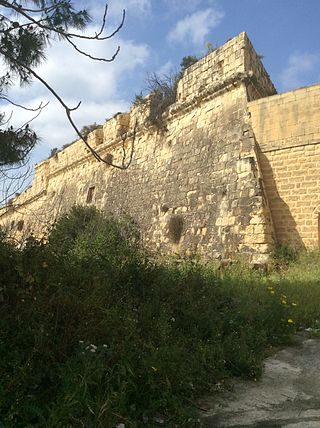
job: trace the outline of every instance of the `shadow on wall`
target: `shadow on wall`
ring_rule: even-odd
[[[276,237],[277,244],[286,245],[290,245],[298,249],[305,249],[305,246],[301,237],[297,229],[297,224],[287,204],[279,195],[277,184],[271,165],[266,155],[259,150],[258,151],[258,157],[262,172],[265,188],[267,195],[272,218]]]

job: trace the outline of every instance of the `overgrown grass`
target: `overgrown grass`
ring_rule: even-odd
[[[303,252],[299,254],[294,262],[289,263],[287,269],[278,273],[272,273],[268,279],[274,286],[275,290],[287,297],[288,304],[291,304],[291,313],[297,329],[306,328],[311,328],[320,321],[320,316],[320,252]]]
[[[288,343],[291,333],[298,328],[310,327],[320,318],[318,302],[320,297],[319,274],[320,266],[318,254],[305,254],[284,272],[264,276],[238,263],[221,273],[209,264],[205,266],[192,259],[178,262],[173,259],[157,262],[149,258],[139,246],[139,234],[134,224],[128,220],[105,217],[93,209],[76,208],[56,224],[47,243],[31,240],[20,252],[0,239],[0,273],[2,302],[0,308],[0,421],[6,427],[114,427],[121,422],[127,427],[159,426],[172,427],[199,426],[193,404],[200,395],[217,390],[217,385],[232,376],[255,378],[261,373],[262,361],[270,347]]]

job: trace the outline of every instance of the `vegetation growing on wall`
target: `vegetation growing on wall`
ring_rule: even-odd
[[[94,209],[83,209],[78,207],[60,219],[53,228],[47,243],[30,239],[25,247],[19,250],[0,237],[0,375],[0,423],[7,428],[32,426],[113,427],[120,423],[130,427],[156,426],[177,427],[197,426],[196,404],[197,397],[221,389],[230,376],[258,377],[261,372],[262,360],[268,348],[288,342],[290,333],[299,327],[311,326],[320,316],[319,303],[320,293],[320,261],[318,255],[306,255],[280,275],[276,273],[266,276],[249,270],[239,262],[221,272],[211,265],[203,265],[192,259],[177,263],[174,258],[159,263],[147,256],[141,247],[138,230],[129,218],[106,217]]]
[[[189,55],[182,58],[180,65],[180,78],[182,78],[185,70],[194,64],[199,60],[199,58],[193,55]]]
[[[172,73],[161,77],[156,74],[157,73],[153,73],[147,77],[147,88],[150,93],[150,111],[148,119],[149,119],[150,123],[160,129],[165,127],[163,115],[166,109],[176,101],[177,87],[179,79],[177,74]]]
[[[86,125],[82,127],[80,132],[83,137],[83,138],[87,138],[90,133],[97,129],[101,129],[102,127],[102,125],[95,122],[93,124],[87,125]]]
[[[159,129],[165,129],[165,124],[163,114],[169,106],[176,102],[178,82],[183,76],[185,70],[199,60],[194,56],[187,56],[182,59],[179,72],[174,73],[174,72],[161,76],[156,73],[152,73],[146,77],[146,89],[150,95],[149,99],[144,98],[142,93],[135,96],[134,105],[139,105],[149,103],[150,112],[148,117],[150,124]]]

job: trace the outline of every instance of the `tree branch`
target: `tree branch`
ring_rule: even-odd
[[[110,62],[114,61],[120,50],[120,46],[119,45],[116,51],[110,59],[95,57],[91,55],[86,52],[79,49],[75,43],[73,43],[69,37],[66,37],[66,41],[67,40],[69,44],[71,44],[74,49],[81,54],[93,60],[101,61],[106,62]]]
[[[56,9],[62,5],[64,3],[62,2],[58,2],[60,3],[56,3],[56,4],[49,7],[46,7],[38,9],[32,9],[24,7],[21,6],[20,9],[22,9],[27,12],[36,13],[41,13],[43,12],[48,13]],[[0,4],[4,3],[2,2],[4,1],[0,1]],[[17,2],[13,1],[14,4],[17,4],[15,3]]]
[[[124,138],[122,138],[122,149],[123,153],[122,162],[121,166],[107,161],[103,159],[102,160],[107,164],[115,168],[119,169],[124,170],[128,169],[132,161],[133,157],[135,141],[138,124],[137,120],[136,119],[133,129],[132,138],[131,149],[128,163],[126,164],[125,165],[125,160],[127,155],[126,153],[125,144],[127,137],[128,134],[126,133]]]
[[[85,35],[77,33],[72,33],[67,30],[72,23],[75,28],[80,29],[91,19],[85,10],[74,13],[72,5],[69,1],[62,1],[51,5],[47,7],[41,7],[33,9],[28,7],[23,7],[21,3],[14,0],[12,1],[0,0],[0,5],[12,11],[18,15],[16,22],[1,14],[3,21],[2,34],[16,31],[12,35],[5,34],[3,38],[10,37],[14,39],[22,32],[22,28],[27,27],[23,30],[28,34],[28,32],[35,34],[39,32],[39,43],[43,43],[37,53],[39,57],[35,59],[39,62],[43,49],[55,36],[65,39],[77,52],[93,60],[108,62],[113,62],[120,50],[120,45],[110,59],[96,57],[79,48],[73,39],[96,40],[100,41],[109,39],[119,32],[123,25],[125,20],[125,10],[123,10],[121,22],[111,34],[102,36],[105,29],[108,10],[108,3],[105,4],[101,25],[99,31],[93,35]],[[68,106],[64,100],[54,88],[34,70],[35,60],[29,60],[34,56],[20,57],[20,51],[16,52],[12,47],[10,38],[8,38],[6,43],[0,46],[0,53],[7,61],[14,75],[19,75],[21,82],[29,81],[32,77],[39,81],[50,92],[63,108],[69,122],[79,138],[83,141],[89,151],[97,161],[105,163],[119,169],[127,169],[132,162],[137,126],[136,120],[133,128],[131,149],[128,160],[126,163],[127,152],[126,148],[127,132],[122,139],[122,147],[123,157],[120,165],[114,164],[102,158],[96,150],[91,147],[87,140],[87,136],[82,135],[72,117],[72,112],[79,108],[81,101],[74,107]],[[0,98],[16,106],[29,111],[35,111],[39,113],[36,116],[22,126],[18,130],[27,129],[29,123],[36,118],[47,104],[43,106],[42,102],[37,109],[28,108],[14,102],[4,95]],[[54,25],[59,5],[65,12],[59,25]],[[35,2],[37,5],[44,6],[44,3],[39,3]],[[25,4],[29,4],[26,0]]]
[[[48,101],[45,105],[42,105],[42,101],[39,106],[35,108],[29,108],[14,102],[7,97],[2,95],[0,95],[0,99],[2,99],[17,107],[21,108],[27,111],[31,111],[33,112],[41,110],[45,108],[49,103]]]
[[[103,40],[107,40],[111,38],[120,31],[123,26],[125,19],[126,12],[123,8],[122,19],[120,23],[116,29],[110,34],[106,36],[100,37],[105,27],[106,17],[107,12],[108,8],[106,4],[101,27],[100,31],[93,36],[87,36],[77,33],[72,33],[56,27],[48,26],[50,25],[41,24],[40,21],[36,21],[33,17],[24,11],[24,9],[17,6],[9,3],[5,1],[1,1],[0,4],[3,4],[4,7],[15,10],[19,14],[23,16],[32,23],[36,25],[45,30],[58,34],[64,38],[70,37],[89,40],[97,40],[101,41]]]
[[[21,67],[27,70],[30,74],[44,85],[47,89],[58,101],[64,109],[69,122],[73,128],[80,139],[84,142],[86,146],[97,161],[107,164],[119,169],[127,169],[131,163],[133,156],[135,137],[136,137],[137,121],[135,123],[133,132],[133,136],[132,147],[130,156],[128,164],[124,165],[125,159],[122,160],[122,165],[117,165],[107,161],[100,156],[97,151],[92,148],[85,137],[84,138],[71,116],[71,112],[79,108],[81,101],[73,109],[66,104],[58,93],[40,76],[31,68],[2,50],[0,47],[0,53],[8,57],[14,62]]]

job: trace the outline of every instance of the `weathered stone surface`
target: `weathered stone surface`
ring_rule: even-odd
[[[256,428],[271,428],[282,427],[291,428],[320,427],[320,340],[308,337],[302,334],[296,337],[297,345],[282,350],[266,360],[263,376],[258,382],[239,381],[235,383],[232,391],[215,397],[206,399],[200,404],[208,410],[202,414],[205,427],[220,428],[226,427],[241,428],[249,427]]]
[[[319,248],[319,235],[320,179],[319,169],[320,163],[320,84],[250,102],[248,106],[251,116],[252,126],[258,146],[258,156],[262,172],[273,220],[277,241],[284,244],[290,242],[299,247],[313,248]]]
[[[90,134],[89,141],[102,157],[120,166],[123,162],[123,146],[127,153],[124,164],[129,161],[131,148],[134,143],[132,162],[127,170],[123,171],[96,161],[80,140],[35,167],[35,179],[31,187],[0,212],[0,224],[18,239],[32,232],[38,235],[45,233],[47,226],[74,204],[93,205],[100,209],[118,214],[127,212],[140,224],[145,244],[153,251],[188,253],[198,252],[202,255],[227,258],[243,252],[253,263],[265,262],[275,243],[274,228],[280,241],[294,229],[306,244],[315,242],[317,231],[316,221],[320,204],[310,190],[318,186],[316,167],[312,168],[309,159],[305,165],[310,169],[308,180],[300,179],[302,170],[297,166],[297,174],[292,174],[293,158],[302,155],[316,160],[317,152],[309,150],[313,145],[304,146],[292,149],[290,173],[295,180],[295,191],[290,190],[290,175],[286,176],[285,155],[267,155],[266,147],[278,138],[266,123],[273,118],[264,111],[275,112],[278,98],[286,106],[286,97],[275,95],[275,89],[245,33],[242,33],[186,70],[178,85],[177,101],[164,114],[165,129],[159,130],[148,124],[149,102],[133,108],[127,113],[118,114],[101,128]],[[181,216],[182,231],[179,241],[173,239],[169,232],[170,220],[177,215]],[[281,204],[274,202],[273,183],[279,178],[280,187],[277,194],[289,198]],[[297,207],[293,221],[287,221],[289,216],[282,218],[284,205]],[[314,109],[314,121],[304,127],[316,138],[315,130],[317,117]],[[310,210],[301,206],[304,195],[313,200]],[[294,133],[290,141],[300,142],[297,129],[288,125],[287,129]],[[305,90],[306,102],[310,95],[317,103],[317,91]],[[279,121],[279,130],[289,107],[274,119]],[[301,97],[289,95],[288,100],[299,104]],[[289,115],[296,121],[296,106]],[[137,132],[134,142],[132,137],[135,124]],[[306,219],[302,218],[305,212],[309,215]],[[282,140],[288,134],[281,134]]]

